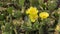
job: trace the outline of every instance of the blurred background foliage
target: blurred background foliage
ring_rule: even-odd
[[[60,5],[59,5],[59,1],[58,0],[0,0],[0,34],[60,34]],[[47,18],[45,21],[42,22],[39,17],[38,20],[34,24],[33,23],[32,24],[28,17],[27,17],[27,15],[25,14],[25,12],[30,6],[36,7],[39,10],[39,14],[40,12],[43,12],[43,11],[48,12],[50,15],[49,18]],[[58,28],[56,27],[59,26]],[[57,29],[56,28],[57,28]],[[58,30],[57,30],[58,29]]]

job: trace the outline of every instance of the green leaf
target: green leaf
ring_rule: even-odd
[[[6,32],[1,33],[3,34],[12,34],[12,32],[10,31]]]
[[[0,14],[0,20],[4,20],[5,16],[4,14]]]
[[[59,16],[60,15],[56,12],[53,14],[55,18],[58,18]]]
[[[59,13],[59,18],[58,23],[60,26],[60,15]]]
[[[44,3],[44,0],[38,0],[41,7]]]
[[[7,32],[11,30],[11,28],[10,30],[11,24],[9,23],[5,23],[5,32]]]
[[[39,27],[39,22],[37,20],[33,25],[34,30],[35,29],[38,29]]]
[[[3,25],[5,23],[2,21],[0,21],[0,25]]]
[[[18,11],[15,12],[13,17],[17,18],[21,17],[21,13],[19,9]]]
[[[7,7],[7,12],[10,14],[12,14],[13,7],[9,7],[8,9]]]
[[[9,34],[9,32],[4,32],[1,34]]]
[[[24,5],[24,1],[26,0],[19,0],[19,5],[23,6]]]
[[[48,9],[49,10],[54,10],[57,6],[57,1],[53,0],[51,1],[49,0],[48,3],[48,7],[47,5]]]
[[[49,32],[54,30],[54,28],[49,28],[48,30]]]
[[[28,21],[24,21],[26,22],[22,24],[24,25],[20,26],[27,31],[31,31],[32,27],[32,25],[30,19],[26,20]]]
[[[39,1],[37,0],[30,0],[31,5],[36,7],[39,6]]]
[[[3,5],[1,1],[0,4],[1,7]]]

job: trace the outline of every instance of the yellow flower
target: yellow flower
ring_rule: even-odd
[[[40,18],[43,19],[47,19],[45,18],[49,17],[49,13],[45,12],[41,12],[39,15]]]
[[[57,32],[58,31],[60,30],[60,26],[58,24],[56,27]]]
[[[37,14],[33,15],[29,15],[29,17],[31,21],[31,22],[35,22],[37,20],[38,16]]]
[[[26,12],[26,14],[29,14],[29,20],[30,18],[31,22],[35,22],[36,21],[38,17],[37,12],[38,14],[38,11],[36,7],[30,7]]]
[[[26,9],[26,14],[37,14],[38,12],[37,8],[35,7],[30,7],[27,11]]]

